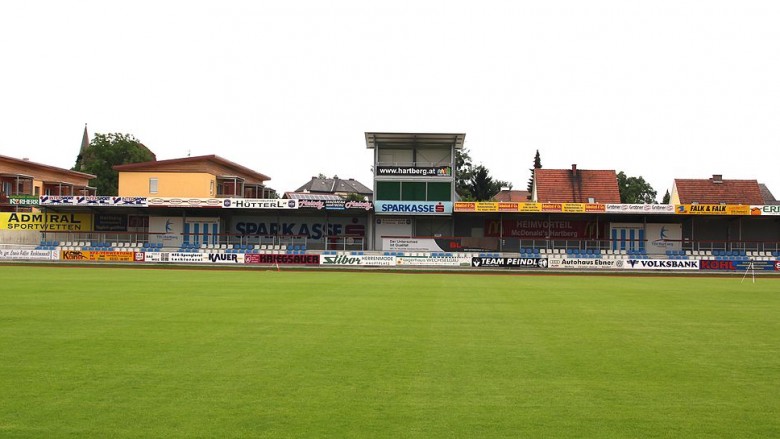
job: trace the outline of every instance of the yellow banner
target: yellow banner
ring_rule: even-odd
[[[125,262],[134,262],[135,252],[117,251],[91,251],[69,250],[65,250],[61,252],[61,259],[64,260],[100,261]]]
[[[750,215],[750,205],[736,205],[714,204],[684,204],[676,206],[675,212],[679,214],[700,215]]]
[[[0,229],[5,230],[30,230],[56,232],[57,231],[92,231],[93,225],[93,218],[92,214],[77,213],[22,213],[12,212],[10,213],[0,213]]]

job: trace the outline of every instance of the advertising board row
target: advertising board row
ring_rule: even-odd
[[[309,254],[267,254],[167,252],[97,251],[73,251],[10,249],[0,249],[0,260],[11,261],[50,261],[117,262],[182,263],[227,265],[248,264],[276,266],[315,265],[349,267],[470,267],[477,269],[484,268],[546,269],[608,270],[711,271],[780,271],[780,260],[765,261],[709,260],[629,259],[625,260],[562,258],[474,257],[464,254],[442,257],[335,254],[331,255]]]
[[[378,214],[443,215],[455,213],[505,212],[510,213],[564,213],[651,214],[713,215],[780,215],[780,205],[687,204],[674,205],[668,204],[621,204],[510,202],[479,202],[379,201],[373,203],[368,201],[324,200],[225,198],[129,197],[107,196],[13,196],[9,198],[9,204],[20,205],[119,207],[193,207],[239,209],[278,210],[303,209],[330,210],[373,210]],[[445,172],[437,167],[425,172]]]

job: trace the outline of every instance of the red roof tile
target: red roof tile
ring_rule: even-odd
[[[530,192],[523,190],[501,190],[493,199],[498,202],[530,202]]]
[[[725,180],[717,175],[709,179],[674,179],[675,185],[681,204],[690,204],[694,203],[707,204],[753,204],[760,205],[765,203],[758,182],[754,180]]]
[[[588,203],[591,197],[595,203],[620,203],[620,195],[618,187],[616,174],[614,170],[580,170],[573,165],[573,169],[536,169],[534,174],[536,197],[535,201],[557,203],[567,202],[578,203]]]

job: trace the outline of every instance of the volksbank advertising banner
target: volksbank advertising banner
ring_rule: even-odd
[[[642,260],[630,259],[625,261],[622,268],[630,270],[700,270],[700,260],[672,260],[650,259]]]
[[[339,266],[396,266],[396,256],[364,255],[336,254],[338,255],[320,255],[320,265]]]
[[[58,232],[69,232],[92,231],[92,215],[80,213],[18,213],[14,212],[8,213],[4,212],[0,214],[0,229],[7,230],[28,230]]]
[[[44,206],[59,205],[89,206],[112,207],[148,207],[147,199],[144,197],[129,197],[107,196],[40,196],[40,205]]]
[[[389,214],[396,215],[400,214],[413,215],[445,215],[453,213],[453,203],[441,201],[375,201],[375,214]]]
[[[298,199],[256,199],[234,198],[228,198],[223,201],[223,208],[240,209],[298,209]]]
[[[363,216],[350,217],[346,216],[332,217],[327,219],[320,216],[313,217],[257,216],[242,216],[233,217],[229,225],[229,233],[234,234],[256,236],[276,236],[280,235],[293,236],[301,236],[310,239],[318,240],[326,236],[347,236],[364,238],[366,236],[367,218]]]
[[[450,166],[428,167],[400,166],[376,166],[375,168],[377,176],[389,176],[412,177],[418,176],[423,177],[452,177],[452,169]]]
[[[0,260],[59,260],[59,252],[55,250],[43,250],[21,249],[0,249]]]
[[[478,268],[548,268],[548,258],[524,258],[502,257],[471,257],[471,266]]]

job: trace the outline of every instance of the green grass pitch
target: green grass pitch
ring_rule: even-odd
[[[469,438],[501,437],[556,438],[564,437],[613,438],[780,437],[780,279],[759,277],[755,284],[736,275],[713,278],[576,276],[566,275],[529,276],[241,270],[237,271],[7,266],[0,268],[0,437],[192,438],[196,437]]]

